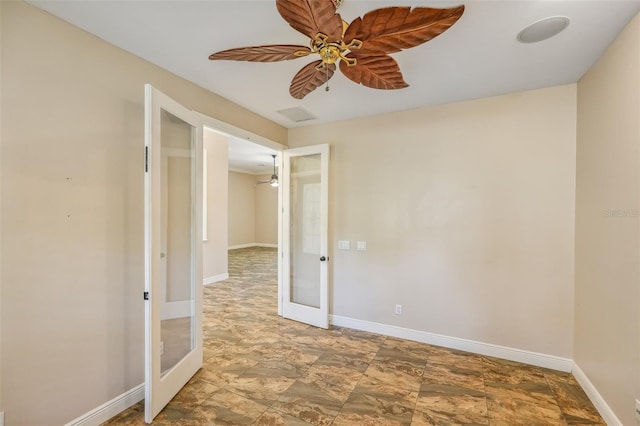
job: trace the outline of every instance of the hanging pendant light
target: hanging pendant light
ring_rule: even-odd
[[[276,166],[275,162],[276,158],[276,155],[272,155],[273,159],[273,164],[274,162],[273,169],[273,173],[270,180],[270,185],[273,187],[278,187],[279,185],[278,177],[276,171]]]
[[[279,186],[279,182],[278,177],[276,170],[276,155],[272,153],[273,161],[273,174],[272,174],[270,179],[268,180],[262,181],[258,181],[255,185],[267,183],[271,185],[270,186],[274,187],[278,187]]]

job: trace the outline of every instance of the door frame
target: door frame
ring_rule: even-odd
[[[211,117],[201,112],[195,110],[192,112],[198,116],[203,126],[219,133],[247,140],[260,145],[279,151],[280,154],[277,159],[277,166],[282,177],[284,168],[284,152],[299,149],[311,149],[311,147],[295,148],[290,149],[286,146],[268,138],[220,120]],[[283,202],[283,184],[278,186],[278,271],[277,304],[277,314],[283,318],[284,278],[283,280],[284,267],[283,263],[284,253],[283,220],[284,207]],[[326,266],[327,294],[327,323],[324,327],[325,329],[329,323],[328,306],[328,286],[329,277],[328,262],[324,262]],[[328,167],[330,152],[330,148],[329,144],[316,145],[321,146],[326,145],[327,153],[326,170],[322,171],[328,179]],[[330,247],[327,234],[326,256],[329,258]],[[328,222],[325,226],[328,235]],[[328,197],[324,202],[328,203]]]
[[[320,146],[326,147],[326,159],[325,170],[321,171],[328,180],[329,172],[328,167],[330,152],[330,148],[329,144],[324,144],[307,147],[287,149],[289,148],[273,140],[217,119],[211,117],[199,111],[192,111],[199,117],[203,127],[207,127],[219,133],[250,141],[256,144],[264,146],[275,150],[279,152],[278,158],[276,164],[282,177],[284,169],[284,151],[309,150],[317,149]],[[283,220],[284,222],[283,189],[284,185],[278,185],[278,307],[277,311],[279,316],[283,316],[284,280],[284,266],[283,261],[284,253]],[[317,325],[326,328],[329,323],[328,301],[329,273],[329,269],[328,262],[323,262],[325,271],[323,273],[326,277],[327,286],[326,293],[326,324]],[[324,251],[327,259],[331,253],[328,236],[328,223],[324,223],[323,228],[327,234],[327,242]],[[322,201],[328,205],[328,196]]]

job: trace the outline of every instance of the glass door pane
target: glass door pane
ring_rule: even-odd
[[[194,160],[195,156],[194,147],[195,127],[163,109],[161,115],[161,170],[162,182],[161,237],[163,250],[160,254],[163,272],[164,302],[162,310],[161,329],[161,372],[163,376],[191,351],[195,345],[194,331],[195,321],[194,302],[195,298],[194,261],[194,200],[193,193],[195,174]]]
[[[321,220],[321,161],[320,154],[315,154],[291,158],[289,194],[290,206],[290,301],[299,304],[316,308],[320,307],[320,265],[321,250],[320,246]]]

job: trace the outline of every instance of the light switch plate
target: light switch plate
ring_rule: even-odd
[[[366,251],[367,247],[367,245],[366,241],[358,241],[357,244],[357,250],[360,251]]]
[[[338,243],[338,249],[341,250],[350,250],[350,241],[346,240],[339,240]]]

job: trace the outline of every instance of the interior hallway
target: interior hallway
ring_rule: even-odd
[[[159,425],[451,425],[601,425],[605,424],[572,375],[508,361],[342,328],[323,330],[281,318],[277,314],[277,249],[250,248],[229,251],[229,280],[204,288],[204,366],[153,422]],[[144,425],[143,404],[139,403],[105,424],[112,425]]]

